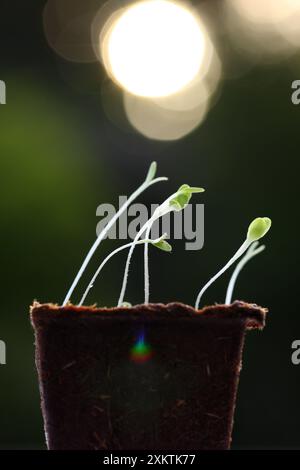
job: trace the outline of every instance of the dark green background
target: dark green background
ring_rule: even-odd
[[[242,242],[249,220],[260,215],[269,215],[273,221],[272,231],[266,240],[267,250],[242,273],[236,292],[238,297],[269,307],[268,325],[263,333],[248,333],[240,385],[233,440],[234,448],[300,448],[300,368],[291,364],[291,342],[300,337],[300,319],[298,307],[299,251],[299,189],[300,107],[291,104],[291,82],[300,78],[299,54],[270,65],[263,62],[238,79],[223,81],[220,98],[201,127],[184,139],[171,143],[157,143],[113,126],[104,113],[101,98],[101,85],[106,75],[99,64],[72,64],[58,57],[48,46],[43,33],[42,16],[44,1],[10,1],[0,2],[0,78],[7,83],[7,106],[0,106],[0,206],[1,294],[0,338],[7,343],[7,365],[0,368],[0,449],[45,448],[34,359],[33,335],[27,314],[32,300],[60,302],[95,236],[96,208],[101,202],[117,203],[118,194],[129,194],[143,178],[148,165],[154,158],[159,163],[159,175],[169,175],[169,183],[153,187],[140,199],[148,203],[159,202],[182,183],[205,186],[206,194],[197,196],[205,205],[205,247],[201,252],[185,251],[183,242],[175,243],[173,256],[151,252],[152,300],[164,302],[175,300],[193,304],[198,289],[229,258]],[[114,259],[91,294],[90,300],[109,305],[116,303],[123,272],[125,257],[121,255]],[[143,300],[142,260],[140,252],[132,266],[127,298],[133,303]],[[205,303],[223,301],[228,276],[224,276],[207,292]],[[220,59],[235,64],[239,60],[225,43],[227,52]],[[221,18],[213,14],[216,29]],[[220,37],[220,45],[227,40]]]

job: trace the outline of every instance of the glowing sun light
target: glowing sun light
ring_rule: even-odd
[[[167,0],[147,0],[135,4],[122,10],[114,19],[104,38],[100,34],[100,47],[105,66],[109,74],[119,85],[132,94],[145,97],[161,97],[170,95],[179,91],[194,79],[201,69],[205,53],[205,32],[197,17],[192,11],[178,3]]]

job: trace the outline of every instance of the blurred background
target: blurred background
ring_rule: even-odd
[[[127,1],[73,0],[26,1],[2,0],[1,5],[0,77],[7,85],[7,105],[0,106],[1,244],[1,287],[2,295],[0,338],[7,343],[7,366],[0,366],[0,449],[44,449],[45,445],[34,359],[33,333],[29,320],[29,307],[33,300],[61,303],[66,292],[95,236],[97,206],[103,202],[118,204],[118,196],[131,193],[142,181],[151,161],[157,160],[159,176],[169,176],[169,182],[153,186],[139,200],[147,204],[159,203],[183,183],[206,187],[206,193],[195,196],[194,201],[205,204],[205,245],[202,251],[184,251],[184,241],[173,241],[174,252],[171,256],[150,250],[151,300],[161,302],[177,300],[193,305],[198,290],[240,246],[249,222],[256,216],[270,216],[274,225],[266,240],[267,250],[244,270],[238,282],[235,297],[269,307],[270,313],[264,333],[249,333],[246,343],[233,438],[233,448],[300,448],[299,421],[300,368],[291,364],[291,342],[300,337],[298,286],[299,181],[300,107],[291,103],[292,82],[300,78],[300,0],[209,0],[180,3],[197,21],[189,28],[176,24],[170,34],[177,42],[178,54],[170,64],[167,88],[160,88],[159,73],[144,55],[136,72],[143,73],[138,81],[123,73],[122,60],[133,60],[122,40],[122,29],[111,39],[114,23],[131,3]],[[110,306],[116,304],[123,274],[125,253],[113,259],[91,293],[88,301]],[[134,303],[143,301],[142,253],[138,249],[132,265],[126,299]],[[230,273],[208,290],[203,303],[223,302]],[[97,255],[73,297],[75,303],[99,260]],[[102,245],[102,255],[119,243],[108,241]],[[198,37],[202,48],[188,46]],[[156,34],[152,18],[148,16],[148,27]],[[182,276],[182,266],[188,267],[188,275]],[[142,25],[146,17],[140,17],[138,25]]]

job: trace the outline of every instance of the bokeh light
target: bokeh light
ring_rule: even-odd
[[[207,110],[207,103],[205,99],[201,105],[189,110],[184,111],[167,109],[160,106],[152,100],[142,98],[126,93],[124,96],[124,103],[127,116],[132,126],[139,132],[150,139],[160,140],[164,141],[177,140],[188,134],[196,128],[204,120]],[[205,88],[202,93],[206,93]]]
[[[174,141],[186,136],[201,124],[218,95],[219,84],[222,77],[222,65],[203,20],[207,16],[186,2],[167,0],[142,0],[137,2],[116,0],[109,0],[100,6],[98,0],[91,0],[84,4],[78,0],[48,0],[44,10],[44,30],[49,45],[58,55],[71,62],[101,62],[107,73],[109,79],[102,83],[102,106],[109,120],[125,133],[134,135],[136,132],[149,139],[160,141]],[[62,76],[74,87],[82,89],[85,83],[78,73],[74,74],[70,66],[60,64]]]
[[[221,63],[211,43],[207,41],[208,47],[206,48],[205,63],[205,69],[196,76],[194,80],[179,92],[165,97],[155,98],[147,98],[136,96],[124,91],[124,108],[128,119],[133,128],[147,138],[160,141],[174,141],[183,138],[193,131],[204,121],[211,106],[216,101],[217,93],[222,73],[222,68]]]
[[[94,62],[97,60],[93,49],[90,30],[92,21],[99,6],[99,0],[89,0],[87,3],[80,0],[48,0],[45,6],[43,14],[43,23],[45,36],[49,45],[58,55],[71,62],[87,63]]]
[[[153,101],[161,107],[165,109],[177,111],[186,111],[194,109],[206,102],[217,90],[221,76],[222,69],[220,60],[214,49],[213,45],[207,35],[205,43],[205,53],[203,63],[201,70],[192,81],[177,93],[170,95],[153,99]]]
[[[292,54],[296,48],[300,46],[300,0],[282,0],[278,1],[270,0],[232,0],[226,0],[227,20],[229,27],[229,31],[234,34],[236,44],[246,50],[252,56],[262,56],[268,60],[273,60],[282,56],[286,57],[288,54]]]
[[[281,0],[277,1],[271,0],[230,0],[240,14],[248,18],[247,19],[256,23],[266,24],[274,24],[283,20],[288,17],[298,9],[300,8],[300,4],[299,0]]]
[[[157,97],[166,96],[177,92],[193,80],[202,68],[205,51],[205,35],[197,16],[190,10],[181,4],[166,0],[149,0],[136,3],[114,14],[113,18],[110,18],[100,37],[101,54],[108,74],[126,90],[136,95],[147,97]]]
[[[164,0],[148,0],[128,5],[122,8],[114,0],[110,0],[97,14],[92,26],[93,44],[98,36],[98,57],[104,65],[109,76],[123,91],[123,107],[113,117],[110,111],[108,116],[118,126],[124,128],[124,121],[119,119],[123,111],[133,129],[149,139],[161,141],[173,141],[182,138],[190,133],[202,123],[216,97],[218,88],[222,75],[222,65],[209,34],[203,24],[198,10],[193,9],[186,4]]]

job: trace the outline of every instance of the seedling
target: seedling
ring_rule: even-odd
[[[72,284],[64,300],[63,305],[64,306],[69,302],[72,295],[80,279],[92,257],[99,246],[109,231],[120,217],[126,210],[135,199],[148,188],[154,184],[163,181],[167,181],[168,178],[164,177],[155,178],[157,167],[156,162],[152,162],[148,172],[146,178],[142,184],[128,199],[119,210],[112,218],[101,232],[95,241],[87,255]]]
[[[236,282],[237,279],[241,271],[248,262],[249,261],[254,257],[263,251],[264,251],[265,247],[264,245],[260,245],[260,247],[258,241],[252,243],[243,257],[236,267],[229,282],[226,295],[225,304],[231,304],[233,292]]]
[[[144,232],[146,232],[145,239],[149,239],[151,228],[155,221],[169,213],[174,212],[178,212],[184,209],[188,205],[193,193],[199,193],[205,190],[202,188],[194,187],[184,184],[174,193],[165,200],[161,205],[157,207],[150,219],[141,227],[134,240],[129,251],[126,263],[122,286],[118,304],[118,306],[121,306],[124,300],[129,272],[130,263],[136,244]],[[145,296],[144,303],[149,304],[149,278],[148,255],[148,243],[146,243],[144,250],[144,282]]]
[[[117,248],[102,261],[84,293],[80,305],[84,302],[89,291],[105,265],[114,255],[128,248],[128,253],[121,292],[117,308],[80,307],[69,304],[66,308],[51,304],[34,304],[31,309],[31,320],[35,330],[36,360],[43,403],[42,409],[44,417],[48,448],[52,450],[70,449],[74,450],[141,449],[158,448],[179,450],[196,446],[201,450],[224,450],[230,447],[233,420],[245,333],[247,329],[264,328],[267,309],[241,302],[230,305],[212,305],[199,312],[180,302],[149,304],[149,282],[148,249],[150,244],[164,251],[172,251],[165,234],[153,241],[150,236],[153,223],[166,214],[183,210],[189,202],[193,193],[201,193],[203,189],[183,185],[157,208],[149,219],[139,230],[133,241]],[[266,234],[272,224],[269,218],[257,218],[250,224],[246,239],[234,256],[200,291],[196,304],[198,309],[201,296],[210,285],[237,260],[241,258],[229,283],[226,300],[230,304],[237,276],[247,261],[264,249],[256,242]],[[144,257],[145,305],[132,305],[124,301],[131,257],[136,245],[144,245]],[[152,164],[145,181],[106,226],[90,250],[66,297],[64,304],[68,302],[89,260],[113,224],[131,202],[148,186],[166,178],[154,178],[157,164]],[[152,373],[154,369],[145,363],[154,356],[158,358],[161,374]],[[135,342],[130,341],[132,331],[138,332]],[[132,426],[133,423],[145,423],[142,434],[139,426]],[[173,364],[178,364],[174,378]],[[219,340],[226,337],[226,343]],[[52,338],[60,338],[56,343]],[[153,420],[153,410],[157,411]]]
[[[204,293],[208,288],[212,284],[236,261],[246,252],[252,243],[258,240],[264,236],[269,230],[271,226],[271,220],[266,217],[259,217],[254,219],[249,226],[246,239],[241,246],[233,256],[220,271],[207,282],[198,294],[195,305],[195,309],[198,309],[202,297]]]
[[[78,305],[82,306],[90,290],[106,263],[116,254],[125,249],[129,249],[129,251],[126,262],[122,286],[118,302],[118,307],[125,305],[124,298],[126,290],[131,259],[136,245],[144,245],[144,303],[149,304],[149,244],[164,251],[172,251],[171,247],[165,240],[166,234],[159,238],[154,240],[150,239],[150,234],[153,224],[162,217],[172,212],[178,212],[184,209],[188,205],[193,193],[199,193],[204,191],[204,188],[194,187],[184,184],[174,193],[165,200],[161,205],[157,207],[153,214],[150,218],[140,229],[132,242],[118,248],[108,255],[100,265],[88,285]],[[202,296],[211,284],[215,282],[222,274],[246,252],[246,254],[237,266],[230,280],[227,291],[225,302],[227,304],[231,302],[233,291],[238,275],[248,261],[254,256],[264,250],[264,246],[258,247],[257,241],[267,233],[271,226],[271,220],[266,217],[260,217],[253,220],[249,226],[246,239],[241,246],[233,256],[219,272],[208,281],[198,294],[194,308],[198,309]],[[126,201],[103,229],[92,246],[86,257],[67,294],[63,303],[63,307],[68,303],[83,273],[96,250],[114,224],[133,201],[144,191],[149,187],[154,184],[161,181],[167,181],[166,177],[155,178],[157,167],[156,162],[153,162],[150,167],[145,180],[142,184]],[[143,239],[140,238],[145,234]]]
[[[94,284],[100,273],[106,264],[113,256],[122,251],[131,247],[134,242],[132,242],[121,246],[108,255],[100,265],[91,280],[83,295],[81,300],[78,306],[82,306],[89,292],[93,288]],[[138,245],[144,244],[146,245],[150,244],[163,251],[170,252],[172,251],[172,246],[165,240],[168,234],[164,234],[160,238],[152,240],[148,238],[146,239],[140,240],[135,244]],[[122,306],[129,307],[131,305],[123,301]]]

